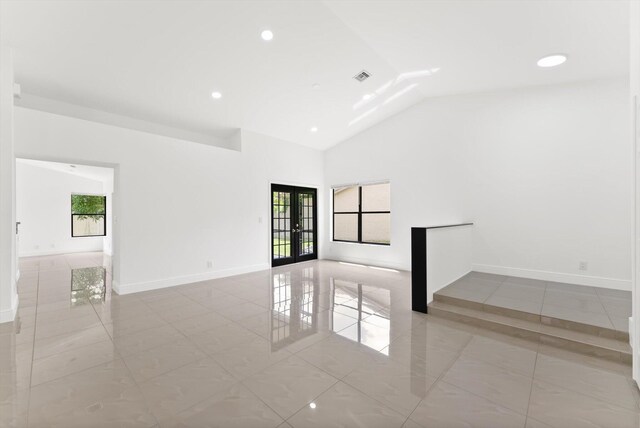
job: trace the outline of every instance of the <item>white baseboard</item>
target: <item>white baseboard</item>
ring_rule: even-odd
[[[393,269],[403,271],[410,271],[411,269],[404,265],[386,262],[378,260],[364,258],[344,257],[339,257],[329,256],[327,257],[319,258],[322,260],[328,260],[332,261],[364,265],[385,268]]]
[[[17,311],[19,302],[19,298],[17,292],[13,298],[11,307],[0,311],[0,323],[10,322],[14,321]]]
[[[44,256],[57,255],[77,253],[94,252],[100,252],[103,250],[100,248],[96,249],[66,249],[50,250],[46,250],[26,252],[20,252],[19,255],[20,258],[25,257],[31,257]]]
[[[620,290],[631,291],[631,280],[627,280],[611,278],[582,275],[556,272],[517,268],[479,264],[473,264],[473,271],[496,274],[520,277],[541,280],[574,284]]]
[[[270,265],[267,263],[249,266],[202,273],[162,279],[149,281],[126,284],[112,284],[112,288],[117,294],[122,295],[165,288],[220,278],[258,271],[270,269]]]

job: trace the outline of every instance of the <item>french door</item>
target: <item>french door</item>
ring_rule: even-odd
[[[304,261],[317,259],[317,193],[315,189],[275,184],[271,184],[271,193],[272,215],[271,223],[272,235],[272,266],[277,266]]]

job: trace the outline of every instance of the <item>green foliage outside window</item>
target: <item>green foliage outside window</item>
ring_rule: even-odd
[[[285,213],[288,209],[290,205],[290,194],[285,192],[273,192],[273,204],[274,214],[279,213]]]
[[[106,212],[106,202],[104,196],[86,195],[71,195],[72,214],[78,215],[76,218],[82,220],[87,219],[91,219],[97,222],[98,221],[103,218]]]

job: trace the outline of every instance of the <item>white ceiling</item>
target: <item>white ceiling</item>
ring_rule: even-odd
[[[1,1],[1,39],[14,48],[16,79],[26,93],[195,132],[224,137],[241,128],[321,149],[328,148],[426,97],[622,76],[628,74],[628,1],[482,1],[200,1]],[[569,54],[569,61],[558,68],[540,69],[535,63],[542,55],[560,52]],[[362,84],[351,78],[363,69],[374,75]],[[271,42],[263,42],[259,33],[269,27],[276,36]],[[224,98],[214,101],[210,95],[216,89]],[[361,102],[364,94],[376,94],[366,102]],[[311,134],[312,125],[320,129]]]
[[[18,158],[15,162],[22,164],[45,169],[51,170],[68,174],[106,183],[113,181],[114,173],[112,168],[101,167],[77,164],[73,164]]]

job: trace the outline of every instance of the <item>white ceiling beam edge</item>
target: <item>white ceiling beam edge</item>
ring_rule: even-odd
[[[241,133],[239,129],[229,137],[223,138],[164,125],[157,123],[140,120],[129,117],[106,112],[29,94],[22,92],[20,98],[14,97],[14,104],[19,107],[27,108],[104,124],[148,133],[201,144],[237,151],[241,151]]]

